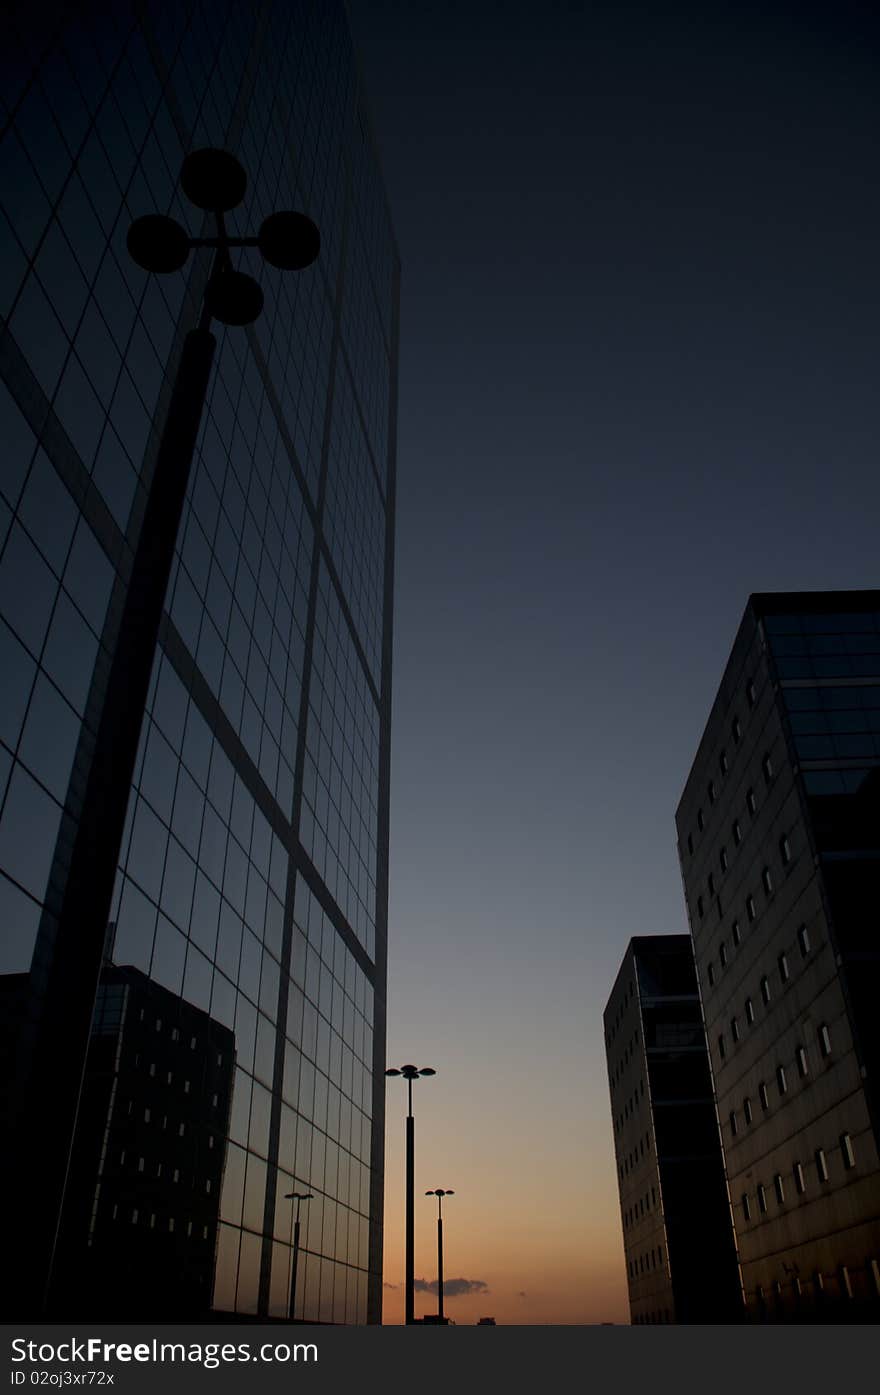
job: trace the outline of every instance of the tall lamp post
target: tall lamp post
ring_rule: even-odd
[[[213,267],[205,288],[198,326],[186,334],[155,463],[105,689],[105,696],[69,859],[66,884],[56,909],[53,946],[32,969],[33,1021],[20,1136],[30,1140],[21,1181],[27,1227],[22,1241],[38,1298],[29,1315],[48,1307],[68,1170],[123,829],[165,597],[216,345],[210,321],[237,327],[253,323],[263,307],[263,293],[256,279],[232,267],[231,248],[256,247],[271,266],[284,270],[304,269],[316,259],[321,244],[318,229],[304,214],[278,211],[265,219],[255,237],[229,237],[223,216],[242,202],[247,184],[246,172],[230,152],[206,148],[187,155],[181,167],[180,187],[195,207],[213,215],[217,235],[193,238],[173,218],[152,214],[135,220],[126,241],[132,259],[147,272],[162,274],[181,270],[193,248],[214,248]]]
[[[297,1203],[295,1216],[291,1279],[289,1305],[289,1316],[291,1323],[295,1320],[294,1310],[296,1293],[298,1261],[300,1242],[300,1207],[302,1202],[313,1199],[313,1194],[294,1192],[285,1195],[285,1199],[293,1199]]]
[[[425,1196],[436,1196],[438,1200],[437,1238],[438,1244],[438,1319],[440,1323],[444,1323],[443,1298],[443,1244],[442,1221],[442,1200],[444,1196],[450,1196],[456,1194],[450,1189],[436,1189],[425,1192]]]
[[[420,1076],[432,1076],[436,1074],[434,1068],[418,1068],[411,1064],[406,1064],[399,1068],[386,1069],[386,1076],[402,1076],[408,1083],[408,1112],[406,1122],[406,1268],[405,1291],[405,1324],[411,1326],[414,1322],[414,1119],[412,1111],[412,1082]]]

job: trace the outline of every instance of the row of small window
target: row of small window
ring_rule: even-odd
[[[810,952],[811,944],[806,924],[802,924],[797,930],[797,939],[802,958],[806,958]],[[790,971],[786,954],[782,953],[777,960],[782,983],[788,982]],[[735,919],[731,924],[733,946],[738,948],[742,941],[739,922]],[[726,941],[722,941],[719,948],[719,963],[722,970],[726,968],[729,961]],[[770,999],[769,981],[765,976],[761,981],[762,997],[765,1003],[769,1003]],[[707,966],[707,977],[709,985],[713,986],[715,982],[715,972],[714,961],[710,960]],[[751,922],[756,918],[753,898],[747,897],[747,913]],[[749,1015],[751,999],[746,999],[746,1009],[749,1022],[754,1021],[754,1015]]]
[[[143,1122],[150,1123],[153,1121],[152,1111],[150,1107],[145,1107],[143,1111]],[[185,1122],[181,1121],[178,1126],[178,1136],[184,1137],[186,1127]],[[212,1095],[211,1107],[215,1109],[219,1106],[219,1097],[216,1093]],[[163,1114],[161,1130],[166,1131],[168,1126],[168,1116]],[[127,1106],[127,1113],[131,1115],[134,1111],[134,1102],[129,1100]]]
[[[619,1132],[623,1125],[626,1119],[630,1117],[635,1111],[638,1105],[639,1100],[644,1097],[644,1078],[642,1077],[637,1088],[624,1105],[623,1111],[619,1114],[615,1120],[615,1132]]]
[[[840,1135],[839,1146],[844,1168],[849,1171],[856,1166],[851,1137],[847,1132]],[[821,1148],[816,1150],[814,1157],[817,1179],[821,1183],[827,1183],[830,1179],[828,1161],[825,1151]],[[807,1184],[803,1165],[799,1162],[794,1162],[792,1170],[792,1175],[796,1194],[801,1195],[806,1194]],[[784,1205],[786,1200],[785,1181],[782,1174],[778,1173],[773,1178],[773,1189],[778,1205]],[[768,1197],[767,1190],[763,1184],[758,1184],[755,1194],[759,1213],[766,1215],[768,1211]],[[752,1216],[752,1206],[750,1193],[742,1193],[741,1204],[744,1221],[749,1221]]]
[[[640,1034],[637,1028],[624,1050],[622,1056],[611,1075],[611,1083],[613,1087],[618,1084],[624,1069],[629,1063],[640,1040]]]
[[[655,1186],[651,1186],[650,1195],[646,1194],[624,1212],[623,1218],[624,1230],[637,1222],[639,1218],[643,1216],[656,1206],[657,1202]]]
[[[138,1156],[136,1169],[138,1173],[146,1174],[147,1170],[146,1159],[142,1156]],[[180,1168],[170,1169],[171,1184],[176,1185],[180,1183]],[[119,1167],[124,1167],[126,1163],[127,1150],[121,1149],[119,1157]],[[160,1179],[163,1175],[164,1167],[161,1161],[156,1164],[155,1176]],[[210,1195],[212,1189],[212,1179],[206,1179],[205,1192]],[[213,1149],[214,1145],[213,1136],[209,1136],[208,1147]],[[149,1175],[153,1175],[151,1166]]]
[[[634,981],[630,980],[629,987],[618,1009],[613,1022],[606,1036],[606,1046],[610,1046],[615,1039],[618,1030],[623,1019],[626,1006],[633,999],[635,991]]]
[[[632,1150],[619,1166],[619,1175],[620,1179],[629,1174],[630,1170],[634,1169],[641,1158],[644,1158],[651,1150],[650,1135],[647,1134],[640,1140],[638,1148]]]
[[[628,1264],[629,1275],[632,1279],[661,1267],[663,1263],[663,1246],[658,1246],[637,1259],[630,1260]]]
[[[809,1075],[809,1059],[804,1045],[797,1045],[795,1056],[799,1078],[803,1079]],[[831,1053],[830,1033],[826,1024],[821,1024],[817,1034],[821,1055],[827,1059]],[[784,1065],[777,1065],[776,1070],[776,1081],[779,1095],[783,1096],[788,1093],[789,1086]],[[762,1081],[758,1087],[759,1100],[762,1112],[769,1111],[769,1094],[766,1083]],[[751,1124],[753,1120],[753,1109],[750,1097],[746,1096],[743,1100],[743,1114],[746,1124]],[[736,1137],[738,1131],[738,1121],[737,1110],[732,1110],[729,1119],[731,1134]]]
[[[836,1272],[840,1296],[848,1300],[854,1297],[852,1280],[848,1266],[842,1264]],[[870,1285],[874,1297],[880,1297],[880,1261],[871,1258],[866,1261],[865,1269],[870,1279]],[[815,1298],[819,1300],[826,1298],[826,1275],[817,1270],[807,1282],[811,1284]],[[806,1284],[796,1273],[791,1281],[795,1302],[805,1296]],[[775,1279],[772,1284],[773,1297],[777,1303],[782,1302],[783,1286],[779,1279]],[[763,1285],[757,1284],[755,1290],[755,1296],[758,1303],[763,1306],[767,1303],[767,1295]]]
[[[139,1208],[133,1208],[130,1214],[130,1225],[145,1225],[147,1213],[143,1212],[143,1219],[141,1219],[141,1212]],[[153,1212],[149,1214],[148,1229],[157,1229],[157,1213]],[[177,1218],[170,1216],[167,1219],[167,1231],[171,1233],[175,1232]],[[110,1218],[115,1221],[119,1219],[119,1203],[114,1203]],[[190,1238],[193,1234],[194,1224],[191,1220],[187,1222],[186,1235]],[[201,1237],[204,1241],[208,1239],[209,1229],[208,1225],[203,1225]],[[160,1228],[162,1223],[160,1218]]]
[[[734,745],[738,745],[742,735],[742,726],[738,716],[734,715],[731,721],[730,732]],[[749,708],[753,708],[757,699],[757,692],[754,680],[750,679],[746,686],[746,696]],[[728,774],[730,766],[726,749],[722,748],[719,754],[719,768],[722,778]],[[707,795],[710,806],[714,804],[717,796],[717,789],[714,779],[710,779],[707,788]],[[700,832],[704,831],[705,825],[705,817],[701,806],[697,813],[697,826]],[[689,832],[687,840],[688,852],[693,855],[694,847],[693,834]],[[765,773],[765,778],[769,780],[771,776]],[[765,760],[769,761],[769,756],[765,756]]]
[[[636,1315],[633,1319],[634,1325],[660,1325],[672,1323],[672,1318],[668,1309],[664,1309],[645,1314]]]
[[[786,834],[779,839],[778,847],[783,866],[788,866],[792,860],[791,844]],[[709,873],[706,886],[709,899],[715,897],[715,905],[720,918],[722,912],[720,897],[717,893],[714,873]],[[739,847],[743,838],[742,824],[735,818],[731,830],[734,844]],[[762,882],[768,896],[773,890],[772,874],[766,865],[762,870]],[[719,853],[720,872],[725,873],[730,865],[726,846],[722,846]],[[747,791],[747,806],[753,817],[757,810],[757,803],[753,789]],[[700,919],[704,918],[705,910],[704,898],[701,894],[697,899],[697,911]],[[748,896],[747,903],[751,901],[750,919],[754,919],[754,899]]]
[[[788,982],[791,976],[787,954],[782,951],[777,961],[781,985]],[[770,1004],[772,996],[769,978],[765,973],[760,980],[760,994],[762,1002],[766,1007]],[[745,1020],[748,1025],[754,1025],[756,1019],[755,1006],[752,998],[747,996],[744,1004]],[[809,953],[809,939],[806,926],[800,926],[798,936],[803,958]],[[741,1035],[739,1018],[735,1014],[730,1020],[730,1033],[734,1044],[740,1043]],[[722,1032],[718,1037],[718,1052],[721,1059],[726,1057],[726,1044],[725,1037]],[[822,1029],[827,1035],[827,1029]],[[822,1038],[820,1031],[820,1043]],[[823,1054],[829,1053],[823,1050]]]

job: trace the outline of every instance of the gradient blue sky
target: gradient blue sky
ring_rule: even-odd
[[[601,1014],[629,937],[686,929],[672,818],[747,597],[754,590],[877,586],[878,483],[878,22],[872,6],[793,4],[451,4],[351,2],[403,265],[389,971],[389,1061],[435,1065],[437,1078],[417,1085],[417,1191],[449,1186],[446,1274],[486,1286],[450,1302],[452,1316],[530,1322],[628,1320]],[[386,1321],[402,1314],[403,1088],[388,1091]],[[419,1195],[416,1275],[434,1278],[434,1202]]]

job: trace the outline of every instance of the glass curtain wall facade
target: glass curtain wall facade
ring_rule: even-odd
[[[746,1299],[752,1320],[777,1322],[876,1321],[880,1311],[880,1120],[877,1086],[880,1051],[877,1010],[880,969],[875,913],[880,885],[880,592],[758,594],[751,597],[677,813],[680,858],[698,969]]]
[[[234,151],[249,175],[246,201],[226,219],[231,236],[251,235],[273,210],[296,207],[317,222],[323,243],[317,263],[302,273],[277,272],[246,251],[238,263],[262,283],[266,308],[249,329],[213,328],[219,342],[167,594],[120,849],[111,916],[112,963],[144,974],[181,1008],[156,1015],[161,1048],[130,1066],[188,1082],[186,1107],[151,1119],[161,1131],[213,1116],[208,1074],[191,1080],[171,1059],[195,1008],[235,1038],[220,1198],[209,1239],[214,1259],[209,1307],[228,1314],[286,1318],[291,1284],[293,1189],[314,1194],[303,1210],[295,1318],[314,1322],[380,1321],[390,703],[399,263],[343,6],[330,0],[117,4],[16,10],[3,21],[0,393],[0,973],[31,976],[31,1015],[40,1016],[40,986],[52,959],[73,836],[100,720],[104,687],[182,339],[196,323],[211,254],[198,251],[178,274],[149,277],[126,254],[127,228],[144,213],[172,214],[195,236],[204,229],[176,182],[184,154],[209,145]],[[188,1165],[151,1211],[120,1208],[112,1223],[137,1231],[185,1233],[217,1171],[187,1151]],[[93,1187],[150,1157],[103,1152]],[[61,1268],[90,1238],[62,1224]],[[27,1072],[26,1053],[10,1051],[8,1069]]]

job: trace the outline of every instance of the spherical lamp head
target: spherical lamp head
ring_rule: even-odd
[[[180,270],[186,262],[190,248],[189,238],[183,227],[172,218],[157,214],[149,214],[136,219],[130,226],[127,237],[127,247],[130,255],[137,265],[150,272],[162,274]]]
[[[205,289],[205,305],[210,315],[227,326],[244,326],[256,321],[263,307],[264,299],[262,290],[257,281],[244,273],[226,268],[211,277]]]
[[[242,203],[247,185],[247,177],[243,168],[234,155],[222,149],[205,148],[190,153],[185,157],[181,168],[180,181],[184,193],[195,206],[206,211],[220,213],[229,211]]]
[[[320,233],[314,222],[303,213],[282,211],[271,215],[262,222],[258,235],[258,246],[265,260],[275,268],[283,270],[301,270],[310,265],[316,260],[320,250]]]

